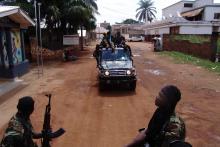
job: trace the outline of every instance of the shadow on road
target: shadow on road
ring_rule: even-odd
[[[112,85],[110,86],[106,86],[103,90],[99,90],[99,96],[104,97],[115,97],[120,98],[118,97],[124,98],[122,97],[132,96],[136,95],[136,92],[134,91],[130,91],[127,87],[123,87],[118,85]]]

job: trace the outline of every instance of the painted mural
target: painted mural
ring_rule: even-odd
[[[12,46],[13,62],[15,65],[20,63],[21,61],[22,63],[22,53],[21,46],[20,31],[18,30],[12,30],[11,32]]]
[[[5,67],[8,68],[9,66],[9,60],[6,47],[6,36],[5,32],[2,32],[2,39],[1,39],[3,47],[3,54]]]

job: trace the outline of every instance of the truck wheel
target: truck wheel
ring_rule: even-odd
[[[101,91],[105,90],[105,83],[103,82],[99,82],[99,90]]]
[[[130,83],[129,87],[131,91],[135,91],[136,87],[136,81],[131,83]]]

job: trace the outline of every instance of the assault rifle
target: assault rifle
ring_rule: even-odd
[[[51,147],[50,144],[51,139],[56,138],[64,134],[65,132],[65,130],[61,128],[58,130],[54,132],[52,132],[52,129],[50,125],[50,121],[51,117],[50,113],[51,109],[51,103],[50,105],[51,100],[51,96],[53,95],[50,94],[46,94],[45,96],[49,98],[49,101],[46,107],[45,113],[44,116],[44,121],[42,133],[42,138],[41,143],[42,147]]]

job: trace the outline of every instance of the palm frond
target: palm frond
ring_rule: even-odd
[[[157,8],[153,7],[153,3],[155,3],[151,0],[140,0],[138,4],[139,6],[136,10],[137,14],[136,15],[136,19],[137,17],[139,21],[149,21],[151,22],[153,18],[156,18],[155,13],[157,13],[156,9]]]

